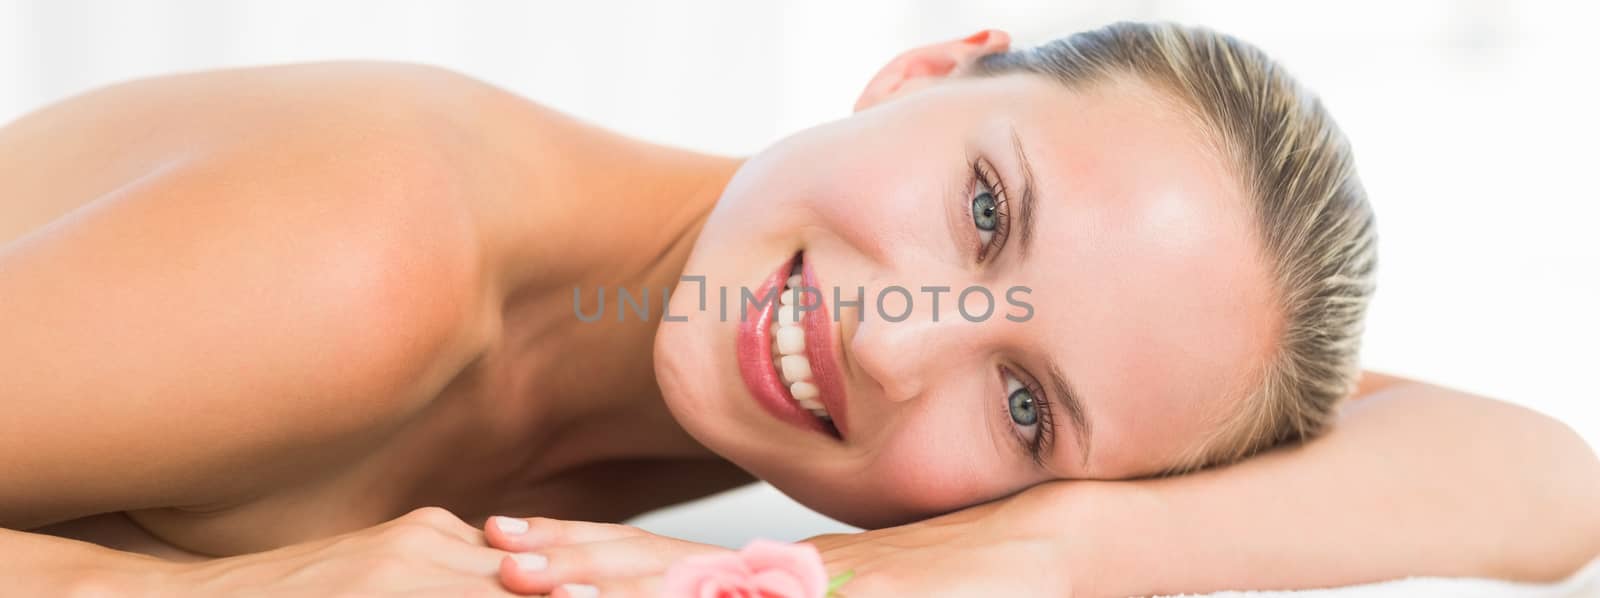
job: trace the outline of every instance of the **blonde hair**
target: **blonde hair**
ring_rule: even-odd
[[[1120,23],[1080,33],[1038,47],[984,56],[973,68],[978,75],[1024,72],[1046,75],[1070,86],[1085,86],[1130,74],[1170,95],[1197,117],[1246,189],[1283,318],[1271,357],[1261,364],[1237,409],[1224,415],[1209,438],[1192,449],[1165,473],[1176,473],[1237,460],[1283,443],[1308,440],[1323,432],[1333,421],[1339,402],[1352,391],[1359,373],[1358,352],[1365,310],[1373,291],[1376,257],[1374,218],[1356,174],[1349,145],[1319,100],[1258,49],[1232,37],[1204,29],[1170,24]]]

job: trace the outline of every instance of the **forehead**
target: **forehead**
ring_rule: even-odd
[[[1113,81],[1076,91],[1042,78],[1029,77],[1028,88],[1003,118],[1014,128],[1032,166],[1038,214],[1033,250],[1026,262],[1015,262],[1020,283],[1033,287],[1034,321],[1026,327],[1032,345],[1058,364],[1082,400],[1093,423],[1093,445],[1087,476],[1102,477],[1148,473],[1167,467],[1219,425],[1267,353],[1275,320],[1270,286],[1244,191],[1194,118],[1166,96],[1137,81]],[[1065,441],[1057,445],[1058,457],[1082,457]]]

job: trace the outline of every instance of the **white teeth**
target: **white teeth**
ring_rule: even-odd
[[[805,303],[805,295],[803,291],[798,291],[791,287],[787,287],[778,295],[777,304],[785,308]]]
[[[821,405],[815,401],[819,395],[819,390],[814,384],[804,381],[792,383],[789,388],[793,397],[804,406],[808,408],[813,408],[813,405]]]
[[[793,325],[798,324],[800,317],[800,313],[797,306],[782,306],[781,303],[779,308],[775,310],[777,323],[781,325]]]
[[[775,321],[772,325],[772,355],[778,370],[796,403],[818,418],[831,421],[824,405],[819,401],[820,391],[816,385],[810,381],[812,374],[810,362],[804,354],[805,344],[805,331],[799,324],[802,313],[798,308],[798,295],[796,291],[803,282],[800,274],[794,273],[788,278],[786,286],[779,295],[779,305],[775,311]]]
[[[778,326],[775,335],[775,345],[779,353],[789,355],[798,355],[803,351],[805,344],[804,329],[798,326]]]
[[[802,381],[809,380],[811,376],[811,368],[809,362],[804,356],[796,355],[785,355],[779,360],[781,372],[784,378],[791,383]]]
[[[793,383],[789,388],[796,401],[800,406],[819,418],[830,419],[825,407],[818,399],[820,392],[816,386],[808,382],[802,382]]]

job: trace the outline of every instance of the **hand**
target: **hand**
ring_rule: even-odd
[[[1015,496],[912,524],[857,533],[824,535],[805,540],[820,549],[829,576],[852,570],[854,575],[838,593],[851,598],[899,598],[905,596],[1072,596],[1083,578],[1073,547],[1089,546],[1085,535],[1075,533],[1074,517],[1094,515],[1088,502],[1099,484],[1087,482],[1056,482],[1039,486]],[[493,547],[519,553],[501,563],[501,579],[508,589],[520,593],[550,593],[553,598],[655,598],[665,570],[684,556],[727,549],[659,536],[628,526],[543,519],[490,518],[483,533]],[[583,588],[563,588],[563,584],[579,584]]]
[[[1074,527],[1067,516],[1070,503],[1081,503],[1080,496],[1063,482],[1034,488],[1019,495],[915,523],[856,533],[823,535],[806,540],[818,547],[830,575],[852,570],[854,574],[838,593],[851,598],[887,598],[907,596],[1073,596],[1079,573],[1069,559],[1067,542],[1074,536]]]
[[[442,508],[421,508],[384,524],[334,537],[263,552],[202,562],[177,570],[169,580],[184,590],[177,595],[216,596],[287,596],[399,595],[417,597],[514,597],[500,585],[495,575],[506,552],[488,547],[479,531]]]
[[[723,548],[656,535],[630,526],[536,518],[491,517],[486,523],[483,534],[491,547],[516,553],[500,562],[500,580],[508,590],[523,594],[549,594],[554,598],[588,598],[597,595],[609,598],[655,598],[666,569],[684,556],[728,550]]]

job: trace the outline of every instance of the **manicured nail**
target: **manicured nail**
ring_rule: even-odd
[[[599,594],[598,588],[592,585],[578,584],[562,584],[561,588],[566,591],[567,595],[572,598],[597,598]]]
[[[530,529],[530,525],[526,520],[515,518],[500,516],[495,516],[491,518],[492,524],[503,533],[514,535],[519,535],[526,532]]]
[[[515,553],[510,555],[514,561],[518,569],[525,571],[540,571],[545,569],[548,565],[548,559],[543,555],[531,553]]]
[[[971,44],[981,44],[986,42],[991,32],[990,30],[984,30],[971,35],[964,39],[965,42]]]

